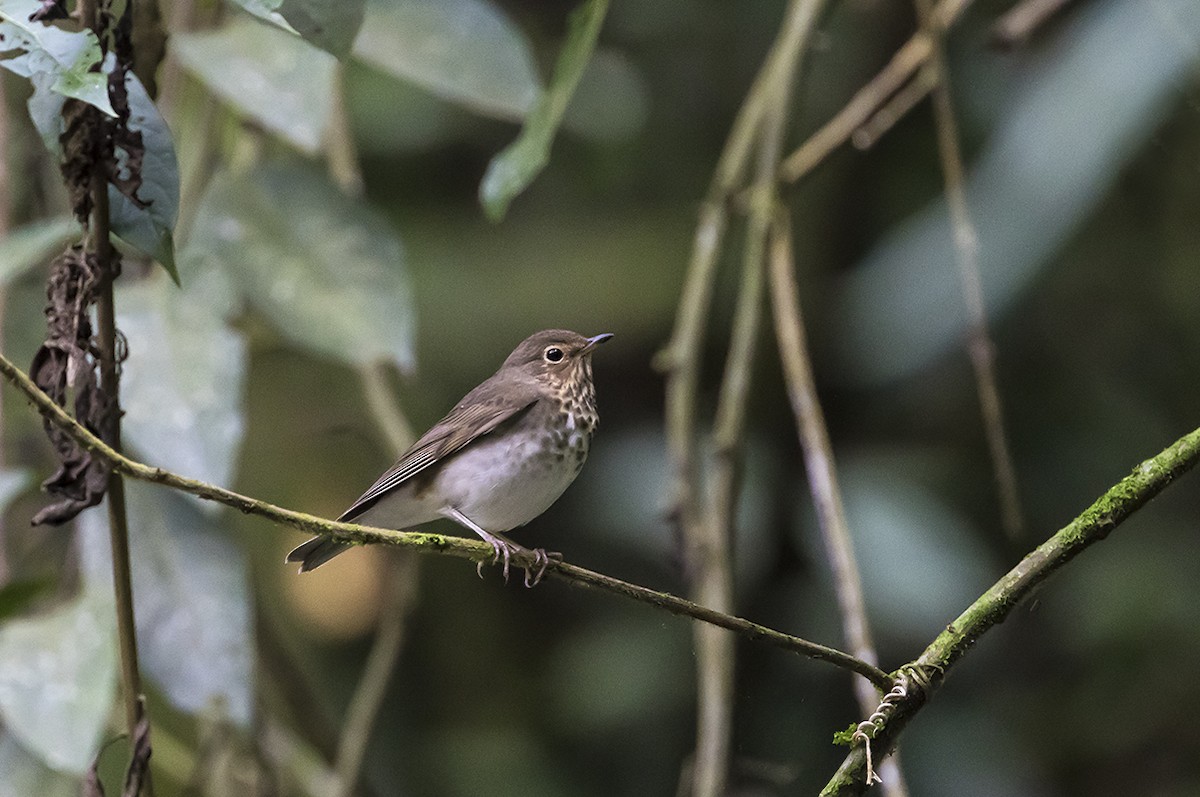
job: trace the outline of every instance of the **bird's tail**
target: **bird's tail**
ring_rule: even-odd
[[[286,558],[287,562],[300,562],[300,572],[310,571],[322,565],[351,547],[349,543],[344,543],[327,536],[318,536],[310,539],[289,552]]]

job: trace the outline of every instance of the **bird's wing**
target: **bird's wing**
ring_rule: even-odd
[[[337,519],[348,522],[370,507],[383,495],[417,474],[460,450],[475,440],[494,431],[502,425],[524,414],[537,402],[539,394],[534,386],[517,383],[504,392],[505,396],[478,400],[479,388],[473,391],[417,441],[358,499]]]

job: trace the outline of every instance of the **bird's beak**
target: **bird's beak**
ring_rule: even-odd
[[[581,354],[585,354],[589,353],[597,346],[605,342],[615,336],[611,333],[603,333],[594,336],[587,339],[587,343],[585,345],[580,351]]]

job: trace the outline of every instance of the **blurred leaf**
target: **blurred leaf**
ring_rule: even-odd
[[[116,115],[109,98],[107,76],[95,69],[102,59],[101,49],[94,33],[90,30],[72,31],[30,20],[30,16],[42,8],[41,0],[0,0],[0,34],[6,51],[17,49],[25,51],[0,63],[13,72],[28,78],[40,74],[50,77],[49,88],[65,97],[72,97],[94,106],[110,116]]]
[[[180,281],[175,265],[173,235],[179,204],[179,171],[171,132],[139,79],[130,70],[125,79],[130,110],[129,129],[141,134],[144,151],[141,172],[142,181],[136,195],[148,206],[140,208],[114,185],[108,185],[111,226],[113,233],[161,264],[177,285]],[[124,167],[120,150],[118,166]]]
[[[550,85],[542,94],[533,110],[526,119],[522,130],[516,141],[491,160],[480,187],[480,199],[488,216],[494,221],[502,219],[513,198],[527,187],[548,162],[551,143],[578,83],[589,61],[608,7],[608,0],[588,0],[572,12],[566,41],[558,59]]]
[[[132,482],[126,484],[131,547],[136,551],[132,567],[140,661],[143,671],[178,709],[194,713],[220,702],[225,713],[242,728],[249,723],[252,704],[253,647],[246,565],[242,553],[208,517],[178,493]],[[97,511],[81,515],[82,533],[88,537],[94,569],[101,570],[108,561],[106,517]]]
[[[80,228],[73,218],[62,217],[31,222],[9,233],[0,243],[0,284],[7,284],[54,255],[72,238],[79,234]]]
[[[0,587],[0,622],[24,612],[33,601],[49,592],[54,586],[53,580],[45,579],[38,580],[12,580]]]
[[[354,56],[391,75],[423,87],[439,97],[482,114],[515,120],[523,119],[541,90],[526,37],[493,4],[479,0],[394,0],[390,2],[374,1],[367,5],[366,21],[354,45]]]
[[[223,270],[238,286],[243,300],[267,316],[282,333],[297,344],[347,363],[364,364],[386,357],[404,368],[412,368],[414,316],[401,243],[388,224],[367,205],[348,198],[320,175],[301,167],[271,166],[244,176],[225,175],[214,180],[197,214],[192,241],[196,242],[195,256]]]
[[[116,688],[115,611],[111,592],[85,587],[77,598],[45,614],[34,618],[11,620],[0,626],[0,718],[21,744],[51,767],[64,772],[83,774],[93,758],[112,706]]]
[[[614,50],[597,49],[587,65],[563,118],[562,127],[583,138],[593,141],[618,141],[629,138],[638,133],[646,121],[649,105],[649,91],[639,71],[625,54]]]
[[[340,58],[348,54],[363,23],[366,0],[231,0],[251,14],[272,22],[297,33],[310,43]]]
[[[212,483],[231,484],[244,429],[242,392],[246,363],[244,339],[229,329],[224,318],[230,307],[229,288],[222,273],[201,273],[181,291],[164,280],[146,280],[118,287],[119,326],[126,338],[130,355],[123,368],[123,434],[132,447],[159,466]],[[218,506],[206,501],[202,505],[216,510]]]
[[[363,64],[353,63],[348,67],[346,80],[347,104],[356,144],[364,157],[380,156],[390,158],[404,152],[427,151],[450,142],[460,132],[465,112],[442,101],[411,83],[401,81]]]
[[[329,122],[336,59],[277,28],[243,19],[215,31],[173,35],[170,42],[179,61],[213,92],[269,131],[309,154],[318,153]]]
[[[0,797],[77,797],[79,790],[78,778],[66,775],[49,768],[36,757],[16,742],[11,733],[0,732],[0,774]]]

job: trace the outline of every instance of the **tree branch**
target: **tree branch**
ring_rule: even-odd
[[[391,530],[329,520],[274,505],[233,491],[138,462],[113,449],[78,423],[34,384],[27,374],[0,354],[0,373],[29,399],[47,420],[67,433],[83,447],[110,462],[115,470],[131,478],[168,487],[309,533],[333,535],[345,542],[361,544],[376,543],[393,545],[421,553],[447,555],[479,562],[491,562],[494,552],[489,544],[460,537],[421,532]],[[551,561],[548,576],[601,591],[622,596],[685,616],[735,631],[745,636],[863,675],[885,690],[892,683],[887,673],[844,652],[775,630],[741,618],[702,607],[671,594],[650,589],[563,562]],[[514,555],[514,565],[535,567],[531,553]]]
[[[889,62],[873,79],[857,92],[836,115],[782,162],[779,172],[780,181],[793,183],[805,176],[824,161],[837,148],[848,141],[855,132],[872,117],[876,110],[907,83],[930,58],[933,52],[934,39],[928,30],[924,29],[914,34],[893,56]],[[939,31],[947,29],[970,4],[971,0],[942,0],[931,14],[930,23]]]
[[[868,723],[869,746],[876,761],[894,747],[901,731],[944,681],[949,671],[989,629],[1002,622],[1038,585],[1093,544],[1105,539],[1116,527],[1167,487],[1175,478],[1194,467],[1200,459],[1200,428],[1186,435],[1154,457],[1143,462],[1070,523],[1028,555],[955,619],[916,660],[900,669],[898,683],[905,693],[885,702]],[[867,745],[859,744],[852,750],[821,793],[822,797],[841,797],[861,794],[866,790],[867,765]]]

